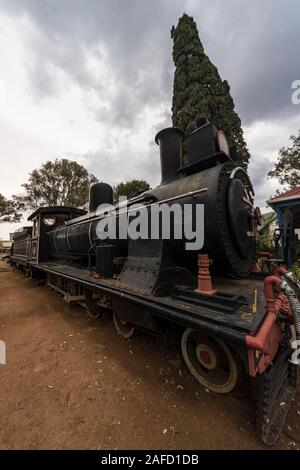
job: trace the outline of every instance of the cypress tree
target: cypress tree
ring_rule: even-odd
[[[234,103],[230,93],[230,88],[227,80],[222,80],[217,69],[206,55],[198,33],[197,26],[192,17],[184,13],[178,23],[177,27],[172,26],[171,35],[173,42],[173,58],[175,69],[173,91],[172,114],[173,126],[178,127],[186,133],[193,131],[197,126],[197,121],[201,118],[205,117],[225,132],[230,146],[235,148],[238,164],[247,169],[248,162],[250,156],[243,135],[240,118],[234,109]]]

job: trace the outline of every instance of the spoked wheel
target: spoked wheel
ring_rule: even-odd
[[[182,336],[181,345],[183,357],[187,366],[192,374],[203,386],[212,391],[222,394],[230,392],[236,385],[238,381],[238,368],[234,356],[224,342],[211,336],[207,336],[191,329],[186,329]]]
[[[119,318],[114,314],[113,315],[113,320],[115,328],[118,334],[127,339],[132,337],[135,333],[135,326],[125,320],[122,320]]]

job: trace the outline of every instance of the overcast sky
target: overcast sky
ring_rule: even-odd
[[[300,0],[135,0],[0,0],[0,192],[6,196],[22,191],[21,184],[25,182],[29,172],[47,160],[62,156],[74,159],[85,165],[98,178],[113,185],[132,178],[145,179],[153,186],[159,183],[159,156],[153,137],[158,130],[171,124],[170,114],[173,76],[171,27],[185,11],[194,17],[206,52],[217,67],[223,79],[228,80],[237,110],[242,120],[246,140],[252,156],[249,171],[256,190],[256,203],[263,207],[266,199],[279,187],[276,180],[267,181],[266,177],[280,147],[288,145],[290,135],[297,132],[300,127],[300,106],[291,103],[291,83],[299,78]],[[19,225],[0,224],[0,237],[5,237]]]

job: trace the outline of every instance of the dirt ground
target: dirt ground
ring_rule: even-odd
[[[237,449],[266,449],[255,434],[253,424],[253,413],[249,401],[242,396],[221,396],[207,392],[197,384],[187,371],[184,365],[170,363],[154,338],[143,333],[130,340],[124,340],[115,333],[111,318],[93,320],[88,318],[82,308],[68,306],[59,295],[45,287],[37,287],[35,282],[12,270],[6,263],[0,262],[0,339],[6,342],[7,364],[0,367],[0,449],[7,449]],[[275,449],[300,449],[300,393],[289,414],[285,428]]]

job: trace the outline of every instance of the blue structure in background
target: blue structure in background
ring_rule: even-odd
[[[280,244],[282,252],[281,254],[284,259],[286,264],[290,267],[295,260],[296,259],[300,258],[297,254],[298,237],[297,233],[297,229],[300,229],[300,187],[297,187],[269,200],[268,203],[276,213],[278,227],[280,230]]]

